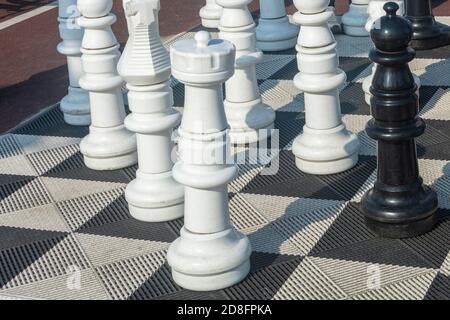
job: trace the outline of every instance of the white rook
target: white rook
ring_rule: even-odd
[[[295,47],[299,30],[297,25],[290,23],[286,13],[284,0],[260,0],[260,17],[258,26],[256,29],[257,47],[264,51],[277,51],[286,50]]]
[[[271,107],[263,103],[259,90],[256,74],[256,65],[263,60],[263,54],[261,50],[256,48],[255,24],[247,6],[252,0],[217,0],[218,4],[223,7],[223,11],[219,27],[219,38],[227,40],[234,44],[236,49],[235,73],[226,83],[226,99],[224,103],[227,119],[230,126],[230,139],[233,144],[244,144],[257,142],[260,138],[269,136],[274,125],[275,113]]]
[[[82,61],[85,74],[80,80],[80,86],[89,92],[91,108],[91,124],[89,134],[80,142],[80,150],[83,155],[86,166],[95,170],[112,170],[127,167],[137,163],[136,140],[135,135],[127,130],[124,125],[125,111],[121,88],[124,80],[117,74],[117,63],[120,55],[119,46],[110,26],[116,21],[116,17],[110,13],[112,6],[112,0],[78,0],[78,8],[82,15],[78,22],[85,30],[82,42]]]
[[[59,31],[62,41],[57,47],[58,52],[66,56],[67,60],[69,80],[68,94],[60,101],[60,108],[64,115],[65,122],[71,125],[80,126],[87,126],[91,123],[90,112],[89,97],[88,92],[80,87],[79,81],[83,74],[83,69],[81,59],[81,43],[83,36],[83,29],[78,25],[77,20],[80,16],[77,6],[77,0],[59,0],[58,4],[59,12],[58,17],[59,27]]]
[[[297,88],[304,92],[306,123],[303,129],[303,134],[295,139],[292,149],[296,159],[296,165],[302,171],[313,174],[331,174],[341,172],[351,168],[358,162],[359,141],[355,135],[347,131],[346,126],[342,121],[339,94],[339,89],[345,83],[346,74],[338,68],[339,61],[336,46],[336,42],[327,22],[333,13],[327,10],[328,0],[294,0],[295,6],[299,11],[294,16],[294,21],[301,25],[297,48],[298,52],[297,59],[299,71],[293,82]]]
[[[139,165],[135,179],[127,186],[125,195],[129,205],[130,214],[137,219],[149,222],[169,221],[183,216],[184,188],[173,179],[172,174],[173,163],[171,158],[173,146],[171,139],[173,128],[180,123],[181,115],[172,108],[173,96],[170,84],[171,67],[169,54],[162,44],[159,33],[158,15],[160,8],[160,0],[124,0],[124,10],[130,30],[130,36],[118,65],[119,73],[127,83],[129,107],[132,112],[125,120],[126,128],[136,133]]]
[[[185,213],[184,224],[179,237],[168,249],[168,262],[172,269],[172,274],[176,283],[187,289],[201,291],[218,290],[232,285],[242,280],[249,273],[251,248],[248,238],[236,230],[230,222],[227,185],[237,175],[237,167],[229,158],[228,126],[223,106],[222,87],[224,81],[232,76],[235,54],[234,46],[230,42],[218,39],[212,40],[208,32],[200,31],[194,39],[178,41],[171,48],[172,74],[185,85],[185,105],[181,126],[179,130],[180,138],[179,144],[180,160],[175,165],[173,170],[174,178],[185,186]]]
[[[221,15],[222,11],[222,7],[217,4],[215,0],[206,0],[206,6],[202,7],[199,13],[200,17],[201,17],[202,25],[207,28],[218,28]]]
[[[368,12],[367,13],[369,2],[372,0],[352,0],[348,11],[342,17],[342,22],[345,34],[352,36],[361,36],[365,37],[370,35],[369,34],[366,29],[365,26],[369,17]]]

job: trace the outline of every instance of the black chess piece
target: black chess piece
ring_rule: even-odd
[[[405,0],[406,18],[411,21],[413,28],[413,35],[411,45],[414,49],[421,50],[426,50],[441,47],[450,44],[450,27],[440,23],[436,22],[432,12],[431,1],[429,0]]]
[[[383,7],[388,15],[382,17],[378,28],[372,28],[371,36],[376,48],[371,51],[370,56],[371,60],[378,64],[372,83],[371,92],[373,96],[371,100],[371,110],[373,119],[368,122],[366,129],[367,134],[372,138],[378,141],[378,175],[373,189],[369,190],[362,199],[362,206],[367,226],[377,234],[384,237],[395,238],[403,238],[416,236],[430,231],[435,225],[437,221],[435,213],[438,207],[437,195],[433,190],[424,185],[419,175],[415,138],[423,134],[426,126],[424,121],[418,116],[418,98],[415,92],[417,88],[408,65],[415,57],[415,51],[408,46],[412,36],[412,26],[410,22],[396,14],[399,7],[396,3],[390,2]]]

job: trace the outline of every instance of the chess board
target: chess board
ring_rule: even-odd
[[[364,226],[360,205],[361,196],[374,184],[376,176],[376,143],[364,133],[365,124],[371,118],[369,106],[364,102],[362,82],[372,69],[367,55],[372,47],[370,39],[336,35],[341,67],[347,74],[347,82],[341,93],[343,118],[349,130],[356,132],[361,141],[360,160],[356,167],[344,173],[326,176],[312,176],[297,170],[290,150],[293,139],[301,133],[304,123],[303,94],[294,87],[292,80],[297,71],[295,50],[267,54],[257,69],[258,80],[264,101],[276,110],[276,127],[279,131],[279,147],[254,160],[239,164],[240,174],[229,186],[231,220],[237,228],[248,236],[252,244],[251,273],[245,281],[227,289],[213,292],[194,292],[182,289],[173,282],[166,260],[166,252],[171,242],[178,237],[182,219],[166,223],[144,223],[133,219],[129,214],[124,196],[125,186],[134,178],[136,167],[109,172],[92,171],[84,166],[78,143],[88,132],[88,127],[72,127],[65,124],[57,104],[0,137],[0,298],[61,299],[372,299],[450,299],[450,122],[450,48],[419,52],[410,67],[421,79],[420,114],[428,124],[426,132],[417,142],[421,174],[425,182],[438,193],[440,202],[440,223],[434,231],[414,239],[396,240],[379,238]],[[183,85],[173,80],[174,101],[179,112],[183,110]],[[250,157],[245,147],[235,147],[232,152]],[[274,162],[279,167],[275,174],[263,174]],[[193,30],[177,38],[193,37]],[[450,19],[440,17],[441,22],[450,23]]]

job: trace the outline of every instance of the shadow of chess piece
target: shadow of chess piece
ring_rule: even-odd
[[[373,62],[378,64],[372,83],[371,92],[373,96],[371,100],[371,111],[374,119],[370,120],[366,128],[367,135],[378,141],[378,174],[374,187],[365,194],[362,200],[362,206],[368,227],[380,236],[392,238],[402,238],[418,236],[431,230],[435,225],[437,220],[435,213],[438,207],[438,202],[436,193],[428,187],[424,185],[419,174],[415,139],[423,134],[426,126],[424,121],[417,116],[419,108],[415,82],[408,65],[415,57],[415,51],[408,47],[412,36],[412,26],[407,20],[397,15],[399,7],[396,3],[390,2],[383,7],[387,15],[381,18],[379,28],[372,28],[371,36],[376,48],[371,51],[370,57]]]

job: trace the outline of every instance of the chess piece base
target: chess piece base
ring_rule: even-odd
[[[228,122],[230,125],[229,137],[232,144],[243,144],[254,143],[258,141],[262,138],[270,137],[271,131],[274,127],[275,113],[272,108],[262,103],[261,99],[257,99],[253,101],[242,103],[235,103],[227,101],[224,101],[225,110]],[[263,132],[266,134],[261,134]]]
[[[60,109],[64,116],[64,121],[70,125],[77,126],[86,126],[90,125],[91,121],[90,108],[89,96],[88,92],[80,88],[73,87],[69,87],[68,93],[61,101],[60,105]]]
[[[321,175],[334,174],[345,171],[355,166],[358,161],[359,142],[357,136],[347,131],[343,124],[338,127],[326,130],[319,130],[311,129],[305,126],[303,130],[303,134],[296,138],[291,149],[296,157],[296,165],[302,171],[311,174]]]
[[[344,33],[350,36],[361,37],[365,37],[369,36],[369,34],[365,27],[368,17],[367,9],[367,5],[361,5],[351,4],[348,12],[342,16],[342,21]]]
[[[295,47],[297,43],[298,34],[299,30],[298,26],[290,23],[288,17],[284,17],[277,19],[260,19],[258,27],[256,28],[257,46],[260,49],[264,51],[281,51],[290,49]]]
[[[418,236],[427,232],[433,229],[437,222],[437,218],[435,213],[438,207],[437,194],[425,185],[419,193],[413,193],[414,197],[408,197],[399,193],[398,197],[386,196],[385,192],[379,191],[375,189],[370,190],[363,198],[361,203],[367,224],[367,225],[373,232],[382,237],[393,238],[406,238]],[[393,189],[396,187],[386,187],[387,188]],[[407,187],[402,186],[403,189]]]
[[[174,220],[183,217],[184,213],[184,187],[173,180],[171,171],[158,174],[146,174],[138,170],[136,173],[136,179],[128,184],[125,192],[125,196],[128,203],[131,216],[138,220],[148,222],[162,222]]]
[[[90,127],[90,133],[80,142],[80,150],[84,157],[85,165],[89,168],[95,170],[115,170],[125,168],[133,165],[137,163],[137,151],[135,135],[129,132],[125,129],[124,125],[111,128],[102,128]]]
[[[412,47],[417,50],[429,50],[445,46],[450,44],[450,27],[447,26],[440,23],[434,23],[430,28],[421,30],[415,30],[413,38],[411,42]]]
[[[243,235],[232,228],[219,232],[211,234],[199,234],[191,232],[182,227],[179,238],[173,242],[169,249],[167,258],[168,262],[172,269],[172,274],[175,282],[182,287],[194,291],[209,291],[222,289],[233,285],[243,280],[249,272],[250,268],[250,260],[251,248],[249,240]]]

